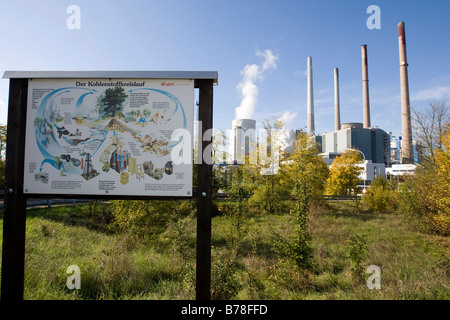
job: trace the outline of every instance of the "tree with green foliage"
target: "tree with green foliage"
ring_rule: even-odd
[[[296,140],[293,152],[287,162],[288,164],[283,168],[285,175],[290,181],[292,188],[292,194],[295,198],[295,203],[293,208],[290,212],[293,217],[294,231],[290,234],[288,238],[278,235],[275,245],[275,249],[280,256],[301,269],[308,268],[311,264],[312,247],[311,246],[311,237],[308,228],[308,214],[310,207],[312,201],[323,195],[324,186],[328,175],[328,169],[323,159],[319,156],[316,144],[306,133],[301,132]]]
[[[264,212],[269,214],[282,213],[286,207],[286,195],[289,195],[290,189],[283,181],[284,172],[279,169],[285,158],[283,136],[284,123],[279,120],[271,121],[266,119],[263,124],[265,131],[265,141],[260,140],[260,144],[256,147],[260,158],[257,164],[253,165],[254,171],[254,180],[258,182],[254,189],[254,192],[249,201],[250,205],[256,207],[260,212]],[[265,160],[261,158],[260,149],[267,152]],[[279,156],[275,156],[276,152]]]
[[[229,229],[229,233],[227,241],[229,244],[231,250],[236,252],[245,234],[245,219],[249,210],[248,199],[252,191],[253,183],[251,167],[248,165],[241,165],[233,169],[231,183],[226,187],[226,191],[229,202],[229,210],[225,214],[226,217],[230,218],[232,227]]]
[[[294,195],[301,193],[307,197],[308,205],[309,207],[310,202],[322,199],[327,179],[329,175],[329,171],[328,167],[321,156],[318,155],[318,147],[314,141],[304,132],[300,132],[295,142],[294,149],[283,167],[284,175],[287,180],[283,182],[287,185]]]
[[[287,207],[285,200],[287,200],[290,192],[287,187],[283,182],[283,174],[280,170],[277,174],[270,174],[262,175],[259,169],[254,171],[255,179],[258,183],[255,185],[254,191],[249,200],[249,206],[258,210],[258,212],[270,214],[284,213],[284,211]]]
[[[241,268],[239,262],[239,249],[248,230],[247,223],[249,207],[248,204],[248,199],[252,191],[253,183],[251,165],[241,165],[230,168],[227,173],[230,177],[226,184],[221,185],[227,194],[227,202],[221,203],[222,219],[223,232],[226,245],[224,249],[212,248],[211,283],[211,295],[213,299],[230,299],[236,295],[240,288],[237,270]]]
[[[122,108],[122,104],[128,96],[122,87],[116,87],[114,88],[108,88],[105,92],[105,96],[101,100],[104,106],[104,111],[106,116],[110,115],[114,118],[115,117],[117,112],[120,112]]]
[[[330,195],[342,195],[349,196],[357,194],[357,185],[358,177],[363,168],[356,165],[362,161],[359,151],[347,150],[334,160],[331,166],[329,175],[326,186],[326,192]]]

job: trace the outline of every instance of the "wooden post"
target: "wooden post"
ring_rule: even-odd
[[[3,229],[3,238],[1,284],[1,299],[9,301],[23,301],[24,285],[25,239],[26,213],[26,197],[23,192],[25,130],[27,102],[28,79],[10,79],[9,106],[8,112],[7,135],[5,183],[5,195]]]
[[[199,145],[199,151],[202,161],[198,168],[197,216],[197,236],[196,259],[196,300],[211,300],[211,220],[212,198],[212,163],[207,162],[205,162],[203,152],[210,141],[203,141],[203,136],[206,130],[212,129],[213,121],[213,80],[199,80],[198,86],[199,88],[199,120],[202,124],[200,132]]]

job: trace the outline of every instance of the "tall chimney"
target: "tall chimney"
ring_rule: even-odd
[[[371,126],[370,123],[370,114],[369,97],[368,74],[367,50],[367,45],[362,45],[361,50],[362,48],[362,75],[363,97],[363,128],[368,128]]]
[[[406,44],[404,22],[400,22],[398,25],[399,45],[400,76],[401,92],[401,110],[402,140],[401,163],[409,164],[414,163],[413,147],[412,142],[411,116],[410,107],[409,91],[408,78],[406,50]]]
[[[307,133],[310,135],[314,135],[315,131],[314,122],[314,111],[313,90],[312,68],[312,58],[309,56],[307,59]]]
[[[339,88],[339,70],[340,69],[336,68],[334,70],[334,80],[335,92],[334,90],[335,98],[335,131],[341,130],[340,129],[340,107]]]

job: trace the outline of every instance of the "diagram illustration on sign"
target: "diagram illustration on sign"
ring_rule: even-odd
[[[120,80],[102,79],[98,80],[44,79],[29,80],[29,85],[26,136],[24,193],[81,194],[111,194],[146,196],[192,196],[192,164],[179,163],[173,159],[173,147],[182,145],[182,152],[192,152],[192,141],[185,138],[171,140],[172,132],[177,129],[186,129],[192,138],[193,123],[193,80]]]

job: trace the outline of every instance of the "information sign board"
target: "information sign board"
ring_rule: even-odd
[[[192,159],[193,106],[194,102],[194,81],[186,79],[29,79],[28,88],[24,177],[24,194],[128,195],[133,196],[192,196],[192,161],[180,161],[180,159]],[[172,135],[178,129],[183,129],[183,135]]]

